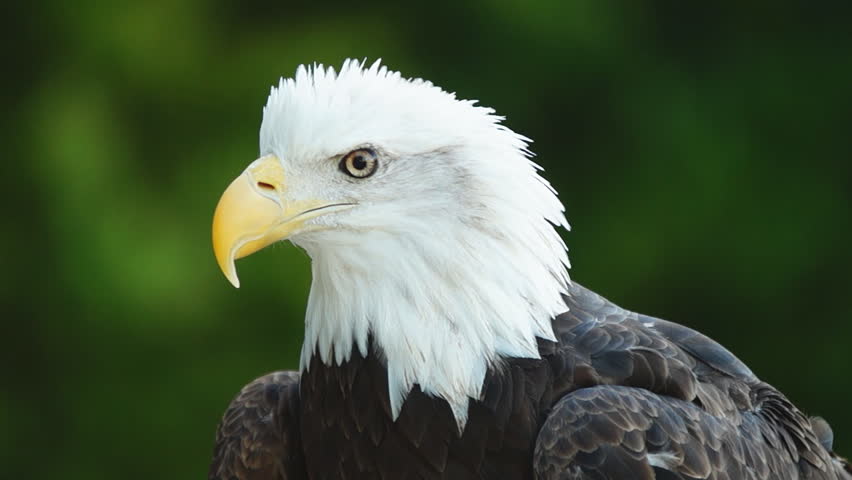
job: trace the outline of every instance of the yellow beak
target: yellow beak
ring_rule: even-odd
[[[238,289],[240,284],[236,271],[235,260],[249,255],[277,241],[285,239],[304,226],[305,221],[340,208],[328,207],[348,207],[352,204],[338,204],[326,205],[318,201],[287,201],[287,190],[283,166],[277,157],[269,155],[255,161],[239,176],[233,181],[223,194],[215,210],[212,229],[213,250],[220,268],[228,280]]]

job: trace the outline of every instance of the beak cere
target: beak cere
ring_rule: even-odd
[[[216,208],[213,219],[212,236],[214,253],[221,270],[232,284],[238,288],[239,284],[234,261],[251,254],[277,241],[285,238],[297,227],[299,222],[287,222],[288,213],[283,206],[285,193],[284,172],[280,162],[275,156],[270,155],[261,158],[251,164],[242,174],[233,181],[223,194]]]
[[[273,155],[267,155],[256,160],[238,177],[233,181],[223,194],[215,210],[212,229],[213,250],[220,268],[228,280],[236,287],[240,285],[235,266],[235,260],[249,255],[271,244],[289,237],[295,232],[320,229],[321,227],[304,224],[307,220],[354,207],[356,203],[330,203],[322,199],[297,200],[290,198],[289,191],[286,187],[284,169],[278,158]]]

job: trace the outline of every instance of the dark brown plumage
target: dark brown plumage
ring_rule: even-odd
[[[392,420],[382,353],[374,351],[364,359],[353,349],[353,358],[339,366],[327,366],[315,359],[302,377],[290,371],[265,375],[244,388],[227,410],[218,431],[209,478],[227,480],[310,479],[503,479],[784,479],[851,480],[851,466],[831,452],[833,434],[824,419],[809,419],[778,391],[758,379],[740,360],[714,341],[686,327],[624,310],[574,283],[566,297],[569,310],[552,321],[558,342],[539,341],[540,360],[506,358],[488,373],[480,401],[471,401],[468,423],[460,437],[448,403],[422,393],[417,387],[410,393],[396,422]]]
[[[244,387],[230,405],[218,427],[214,452],[208,478],[222,479],[287,480],[307,478],[305,472],[299,430],[299,372],[280,371],[259,378]]]

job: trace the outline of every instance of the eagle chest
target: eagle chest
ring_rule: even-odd
[[[501,375],[489,375],[485,382],[483,401],[471,401],[467,423],[460,437],[448,402],[425,394],[416,385],[410,392],[396,422],[392,418],[388,394],[386,369],[372,354],[364,358],[354,352],[352,358],[340,366],[326,366],[314,357],[308,370],[303,373],[300,386],[301,405],[300,428],[306,467],[310,478],[461,479],[532,478],[531,463],[535,436],[541,423],[539,407],[543,400],[541,391],[529,391],[528,369],[509,364]]]

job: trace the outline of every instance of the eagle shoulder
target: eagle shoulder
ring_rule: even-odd
[[[299,390],[300,373],[291,371],[278,371],[263,376],[246,385],[229,405],[217,429],[215,446],[208,476],[209,480],[290,480],[306,478],[300,441],[298,415],[300,407]]]
[[[838,466],[843,462],[830,454],[828,427],[813,423],[776,389],[758,379],[745,364],[720,344],[688,327],[627,311],[574,283],[566,299],[569,311],[553,320],[558,342],[545,348],[555,378],[553,403],[537,439],[535,469],[542,478],[557,478],[556,472],[573,471],[578,477],[616,475],[624,468],[637,472],[633,478],[653,478],[672,474],[700,478],[723,478],[764,479],[780,474],[790,478],[839,479]]]

